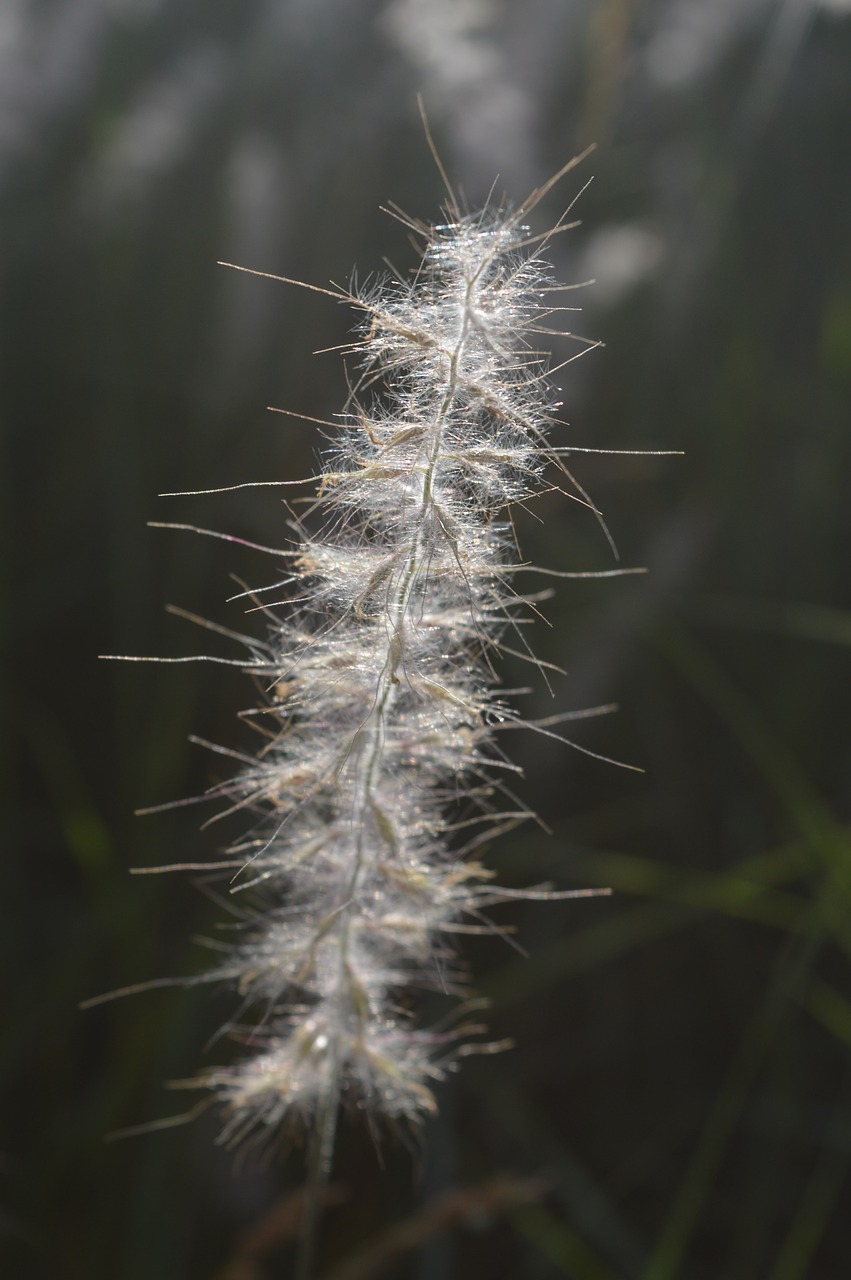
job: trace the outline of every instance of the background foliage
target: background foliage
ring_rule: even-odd
[[[340,359],[310,352],[344,341],[350,320],[324,298],[216,268],[218,258],[321,283],[412,260],[401,229],[377,210],[390,199],[417,216],[437,217],[442,189],[423,140],[414,94],[422,91],[445,165],[474,205],[497,183],[517,200],[593,139],[579,229],[557,243],[562,277],[598,281],[582,294],[581,330],[608,345],[562,373],[568,442],[605,447],[684,449],[684,459],[585,459],[576,470],[607,515],[626,564],[648,564],[650,577],[562,585],[533,641],[542,657],[569,670],[555,685],[555,709],[616,700],[620,714],[576,729],[582,744],[644,765],[645,776],[624,773],[552,744],[516,740],[529,796],[554,833],[523,828],[489,852],[504,882],[612,886],[611,899],[524,906],[511,914],[525,959],[497,940],[469,947],[499,1035],[517,1040],[511,1054],[468,1062],[442,1093],[442,1114],[414,1156],[390,1140],[379,1162],[361,1125],[344,1128],[323,1245],[326,1275],[611,1280],[792,1280],[849,1274],[851,1231],[842,1203],[851,1152],[849,751],[851,614],[848,407],[851,402],[851,14],[847,0],[503,0],[7,0],[0,12],[0,342],[7,427],[0,443],[8,659],[2,673],[7,998],[3,1026],[3,1275],[70,1280],[255,1280],[288,1274],[301,1158],[239,1165],[214,1146],[214,1120],[108,1146],[105,1133],[181,1110],[161,1081],[191,1075],[230,1004],[227,998],[164,990],[79,1013],[79,999],[144,977],[195,972],[220,909],[182,879],[129,878],[128,867],[211,856],[222,837],[197,807],[135,819],[134,807],[197,794],[221,773],[217,760],[186,741],[190,732],[238,746],[245,687],[221,668],[98,664],[97,653],[181,654],[205,648],[205,637],[162,609],[166,601],[239,629],[240,606],[224,604],[232,573],[259,582],[267,565],[236,547],[144,526],[147,520],[184,520],[279,544],[288,530],[275,490],[164,500],[157,493],[303,475],[316,466],[316,429],[263,411],[267,403],[329,417],[346,394]],[[521,523],[528,558],[566,569],[610,567],[606,545],[588,514],[553,495]],[[526,701],[531,714],[554,708],[540,687]]]

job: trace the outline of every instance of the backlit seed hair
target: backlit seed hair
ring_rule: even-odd
[[[224,858],[241,911],[241,932],[202,981],[225,980],[243,1001],[231,1031],[247,1045],[236,1064],[207,1070],[193,1080],[224,1103],[223,1143],[270,1134],[292,1120],[312,1130],[315,1176],[328,1168],[341,1103],[414,1125],[436,1110],[434,1085],[470,1046],[469,991],[452,953],[452,934],[489,928],[487,908],[514,893],[496,888],[475,855],[495,832],[528,816],[508,783],[518,770],[500,749],[500,731],[525,724],[497,688],[496,661],[501,648],[529,657],[519,624],[540,597],[520,594],[513,584],[521,566],[514,542],[510,508],[558,485],[595,510],[562,461],[546,439],[558,407],[538,345],[564,309],[544,255],[552,233],[531,234],[526,218],[575,160],[513,211],[501,206],[463,215],[451,191],[444,222],[433,226],[402,218],[425,248],[412,279],[389,279],[358,292],[320,291],[353,304],[362,317],[350,353],[359,370],[308,514],[296,523],[295,543],[281,553],[288,604],[267,606],[268,632],[239,663],[264,691],[256,722],[265,729],[263,750],[215,793],[250,817],[250,832]],[[457,994],[463,1012],[438,1028],[417,1026],[410,992],[430,988]],[[554,465],[556,481],[541,478]]]

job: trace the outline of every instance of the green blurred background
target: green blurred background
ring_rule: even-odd
[[[851,849],[849,843],[851,588],[848,485],[851,473],[851,3],[835,0],[6,0],[0,11],[0,345],[4,406],[0,569],[6,602],[0,748],[5,805],[2,1275],[14,1280],[268,1280],[289,1275],[302,1154],[241,1162],[215,1146],[216,1118],[110,1145],[104,1135],[185,1107],[161,1087],[235,1051],[212,1036],[234,1006],[226,992],[160,990],[80,1013],[80,999],[150,977],[199,972],[207,958],[193,938],[212,932],[224,911],[184,878],[130,878],[128,867],[211,857],[235,831],[198,830],[208,811],[195,806],[137,819],[134,808],[201,793],[226,767],[186,735],[246,746],[236,714],[253,696],[245,680],[222,666],[148,667],[97,662],[97,654],[233,653],[163,608],[167,603],[242,629],[231,576],[269,582],[269,562],[234,545],[146,527],[146,520],[184,520],[275,545],[287,538],[286,514],[274,489],[166,500],[159,493],[305,475],[317,467],[319,429],[264,411],[270,404],[327,418],[346,396],[340,357],[310,353],[344,342],[351,319],[329,299],[216,267],[217,258],[322,284],[413,262],[402,229],[378,209],[390,200],[422,218],[438,218],[442,190],[416,110],[422,92],[445,168],[474,205],[496,184],[518,200],[591,140],[599,149],[535,214],[541,230],[594,174],[577,210],[584,224],[552,246],[561,279],[590,279],[577,329],[607,344],[562,372],[566,445],[684,450],[684,458],[576,457],[576,473],[605,512],[626,565],[648,565],[650,576],[563,584],[531,637],[540,656],[569,672],[522,702],[528,715],[617,701],[618,715],[574,727],[581,745],[643,765],[637,776],[524,734],[513,742],[529,798],[554,834],[528,826],[494,844],[488,855],[504,883],[612,887],[610,898],[518,906],[502,913],[529,958],[492,939],[466,948],[509,1054],[467,1061],[441,1091],[441,1115],[411,1152],[391,1138],[378,1160],[365,1125],[344,1125],[321,1249],[325,1276],[613,1280],[839,1280],[851,1273],[847,1172],[851,1158]],[[549,494],[521,524],[527,557],[566,570],[611,568],[608,547],[588,513]]]

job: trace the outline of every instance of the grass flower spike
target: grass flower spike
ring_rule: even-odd
[[[494,747],[493,727],[517,719],[496,691],[491,658],[524,601],[511,587],[512,541],[506,509],[534,492],[549,459],[543,437],[554,406],[534,340],[553,311],[550,274],[524,221],[541,190],[513,213],[492,209],[433,227],[410,224],[427,246],[413,280],[384,282],[353,300],[365,317],[356,350],[363,372],[323,476],[313,512],[321,532],[304,538],[293,557],[294,602],[249,666],[269,679],[264,722],[274,727],[259,758],[230,784],[233,802],[261,815],[243,877],[263,898],[246,917],[245,936],[216,971],[264,1013],[246,1061],[203,1077],[228,1105],[227,1141],[280,1123],[294,1113],[321,1126],[327,1158],[339,1101],[352,1100],[393,1119],[417,1120],[436,1109],[431,1086],[452,1056],[452,1034],[416,1029],[402,1000],[409,987],[458,988],[447,938],[499,897],[482,866],[453,847],[446,829],[468,823],[473,833],[507,821],[498,773],[512,768]],[[382,395],[365,399],[377,382]]]
[[[264,748],[236,777],[215,792],[252,817],[251,833],[231,849],[223,865],[238,868],[232,887],[243,907],[240,936],[203,980],[226,980],[243,999],[240,1021],[229,1028],[248,1048],[236,1065],[208,1070],[190,1083],[211,1091],[225,1105],[224,1143],[271,1134],[292,1120],[312,1131],[314,1175],[321,1179],[330,1161],[339,1107],[348,1103],[393,1121],[418,1122],[436,1109],[433,1087],[481,1028],[465,1024],[465,1013],[436,1029],[416,1026],[410,992],[432,988],[456,994],[467,1009],[470,994],[452,953],[452,934],[488,930],[487,907],[515,893],[495,887],[475,854],[495,832],[528,816],[506,781],[517,770],[496,745],[500,731],[524,723],[499,691],[493,661],[501,647],[530,658],[519,625],[540,596],[523,596],[512,586],[519,563],[509,511],[545,487],[542,472],[555,462],[581,502],[591,504],[545,440],[557,406],[537,344],[561,308],[543,251],[552,232],[533,236],[526,217],[574,161],[519,206],[463,215],[450,191],[446,222],[433,227],[402,218],[425,248],[411,280],[391,279],[352,294],[321,290],[355,305],[363,318],[350,350],[360,369],[312,504],[284,558],[288,604],[266,608],[270,631],[264,641],[246,640],[251,656],[242,664],[266,692],[253,722],[263,730]]]

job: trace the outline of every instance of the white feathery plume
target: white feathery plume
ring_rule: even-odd
[[[221,1096],[229,1114],[222,1138],[229,1143],[293,1117],[317,1123],[325,1133],[320,1164],[328,1160],[339,1102],[352,1101],[395,1120],[417,1121],[436,1110],[432,1086],[453,1056],[454,1032],[416,1029],[401,998],[408,987],[459,988],[446,937],[500,896],[480,864],[454,853],[446,831],[461,799],[478,807],[483,822],[506,822],[493,773],[511,767],[494,746],[492,727],[519,719],[497,692],[490,658],[525,599],[510,586],[514,550],[505,508],[534,494],[549,460],[545,434],[555,406],[534,341],[554,311],[551,273],[524,220],[556,178],[512,212],[492,208],[463,217],[452,199],[447,222],[431,227],[405,220],[426,247],[412,280],[389,279],[349,298],[364,315],[354,350],[363,370],[323,473],[312,514],[321,532],[303,538],[290,567],[297,598],[246,667],[267,674],[266,724],[275,727],[263,751],[227,787],[231,803],[260,815],[261,835],[234,888],[250,887],[254,899],[244,934],[211,976],[228,979],[263,1018],[250,1034],[254,1052],[233,1067],[209,1070],[198,1080]]]
[[[225,1105],[224,1143],[270,1134],[292,1120],[311,1128],[313,1198],[330,1165],[338,1108],[349,1103],[391,1120],[417,1123],[436,1110],[433,1085],[470,1045],[461,1041],[482,1028],[457,1022],[428,1030],[415,1026],[407,991],[432,987],[467,996],[449,941],[453,934],[488,927],[483,908],[518,894],[497,889],[473,854],[489,836],[526,816],[499,775],[516,769],[495,744],[495,731],[524,723],[498,690],[493,661],[500,648],[528,653],[518,624],[540,596],[519,596],[511,584],[519,565],[508,508],[544,489],[543,470],[554,463],[571,482],[572,496],[597,511],[545,440],[557,406],[537,344],[561,309],[544,253],[550,235],[567,227],[564,218],[544,236],[530,233],[527,216],[580,155],[514,210],[493,206],[463,215],[450,188],[445,222],[431,227],[395,213],[424,245],[421,263],[411,280],[389,279],[360,292],[319,291],[352,303],[363,316],[352,351],[362,370],[335,437],[300,544],[283,555],[290,598],[282,617],[270,606],[270,632],[240,664],[267,692],[258,714],[267,728],[266,745],[254,760],[237,755],[243,770],[214,793],[252,816],[251,836],[231,848],[219,866],[237,869],[231,888],[244,908],[240,938],[201,981],[227,980],[257,1013],[256,1024],[229,1027],[249,1048],[236,1065],[208,1070],[186,1084],[211,1090]],[[537,727],[557,738],[550,726],[571,716],[552,716]]]

